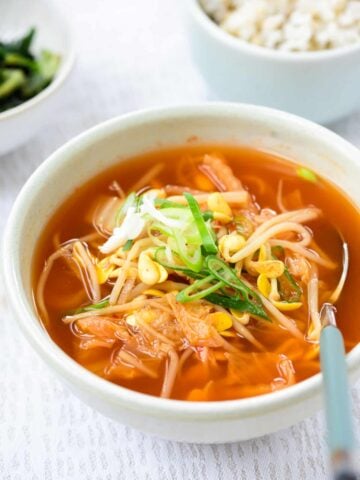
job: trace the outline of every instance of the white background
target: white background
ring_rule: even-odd
[[[281,433],[233,445],[201,446],[175,443],[154,439],[106,419],[79,401],[59,383],[22,338],[6,308],[6,299],[0,287],[0,478],[6,480],[124,479],[173,480],[192,479],[205,480],[326,479],[326,454],[322,413]],[[22,185],[36,167],[53,151],[66,141],[90,126],[116,115],[145,107],[215,100],[192,63],[182,20],[180,0],[63,0],[58,2],[73,27],[77,53],[77,66],[64,94],[61,109],[53,113],[53,119],[39,135],[17,151],[0,158],[0,231],[2,231],[12,203]],[[355,115],[330,127],[360,146],[360,114]],[[356,406],[356,426],[359,430],[360,406],[360,388],[353,393]]]

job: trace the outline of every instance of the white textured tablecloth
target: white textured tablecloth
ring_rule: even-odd
[[[154,439],[109,420],[86,406],[63,387],[24,341],[7,311],[3,291],[0,287],[0,480],[50,480],[81,479],[112,480],[118,479],[177,480],[189,479],[200,480],[326,479],[327,464],[322,413],[287,430],[252,441],[229,445],[207,446],[180,444]],[[54,113],[51,123],[35,138],[22,148],[0,159],[0,232],[2,232],[9,211],[19,189],[32,172],[51,152],[76,134],[97,123],[113,116],[144,107],[205,101],[214,99],[191,61],[181,18],[180,0],[63,0],[58,2],[73,26],[77,52],[77,66],[64,95],[61,109]],[[360,114],[333,125],[333,129],[354,143],[360,146]],[[360,385],[353,393],[356,407],[356,427],[359,431],[360,405]]]

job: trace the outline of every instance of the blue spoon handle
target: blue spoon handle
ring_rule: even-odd
[[[334,480],[359,480],[359,478],[356,473],[343,471],[345,472],[341,472],[335,475]]]
[[[320,339],[320,350],[321,364],[324,380],[325,400],[328,434],[328,442],[331,455],[334,466],[336,468],[336,459],[340,456],[346,454],[350,457],[354,447],[354,439],[352,421],[351,407],[343,338],[340,331],[334,325],[328,325],[322,328]],[[358,478],[352,472],[352,468],[346,468],[346,465],[338,465],[339,469],[335,477],[337,479],[352,479]]]

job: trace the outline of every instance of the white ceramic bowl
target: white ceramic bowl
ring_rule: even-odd
[[[32,301],[31,282],[31,267],[35,245],[45,225],[57,207],[78,187],[98,173],[128,157],[164,146],[182,145],[197,138],[198,143],[219,142],[233,144],[244,144],[268,150],[295,160],[313,169],[342,187],[360,207],[360,190],[357,185],[360,174],[360,154],[357,149],[333,133],[310,122],[282,112],[248,105],[208,104],[208,105],[145,111],[113,119],[93,128],[71,141],[51,155],[30,178],[18,196],[9,219],[4,239],[4,276],[8,295],[15,317],[25,336],[46,363],[72,391],[90,405],[118,421],[159,436],[180,441],[213,443],[241,440],[269,433],[293,424],[314,413],[320,406],[321,374],[286,389],[254,398],[220,402],[203,402],[195,403],[157,398],[139,393],[117,386],[90,373],[65,354],[49,337],[38,321]],[[360,349],[358,345],[347,357],[352,380],[360,369]]]
[[[282,109],[321,123],[327,123],[346,116],[360,106],[360,43],[347,47],[325,51],[288,53],[257,46],[232,36],[216,25],[201,8],[197,0],[186,0],[186,14],[193,57],[206,81],[221,100],[239,101]]]
[[[43,0],[17,0],[1,2],[0,27],[0,38],[8,40],[24,35],[30,27],[34,26],[37,30],[34,45],[34,52],[44,49],[48,49],[60,54],[62,58],[60,67],[53,81],[47,88],[31,99],[18,106],[0,113],[0,155],[10,151],[27,141],[39,131],[51,117],[56,117],[56,110],[58,106],[58,101],[61,91],[74,63],[74,55],[69,28],[63,17],[56,9],[51,1]]]

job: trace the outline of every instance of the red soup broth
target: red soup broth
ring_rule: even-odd
[[[164,167],[151,183],[152,187],[158,188],[168,184],[181,185],[211,192],[215,188],[205,176],[198,175],[196,164],[203,154],[215,152],[222,155],[235,174],[254,197],[261,208],[270,208],[278,211],[277,196],[280,180],[282,183],[282,198],[288,209],[294,209],[312,205],[322,210],[322,218],[310,223],[318,247],[340,267],[334,270],[319,269],[319,277],[326,281],[330,288],[335,288],[341,273],[342,251],[341,234],[349,246],[350,266],[345,287],[337,304],[337,322],[343,334],[347,351],[351,350],[360,340],[360,325],[356,318],[360,312],[360,277],[359,273],[360,250],[357,246],[360,235],[360,212],[347,196],[331,183],[319,177],[316,182],[308,181],[298,175],[298,165],[270,153],[243,147],[208,145],[204,146],[188,146],[151,152],[120,162],[77,189],[73,193],[54,214],[39,239],[33,265],[33,284],[35,289],[41,272],[47,259],[57,245],[70,239],[79,238],[94,231],[89,219],[89,205],[102,195],[108,194],[115,179],[125,192],[129,191],[143,173],[156,163],[164,162]],[[209,361],[205,361],[202,355],[193,355],[183,366],[177,378],[171,397],[176,399],[193,400],[221,400],[241,398],[267,393],[271,382],[277,378],[279,372],[275,358],[283,353],[292,360],[297,383],[319,372],[318,350],[311,344],[292,338],[286,330],[275,326],[265,321],[257,321],[249,325],[250,332],[265,346],[265,352],[259,352],[241,338],[228,338],[229,342],[241,347],[241,353],[237,363],[230,368],[222,360],[223,353],[220,348]],[[157,379],[129,375],[129,378],[114,378],[106,374],[111,352],[107,347],[84,350],[79,347],[79,340],[62,320],[66,313],[79,307],[79,300],[73,292],[79,290],[79,281],[71,273],[65,262],[55,262],[45,288],[45,300],[50,319],[44,325],[52,339],[70,356],[90,371],[113,382],[133,390],[158,396],[161,390],[162,375]],[[300,329],[305,333],[309,320],[306,308],[288,314],[296,320]]]

